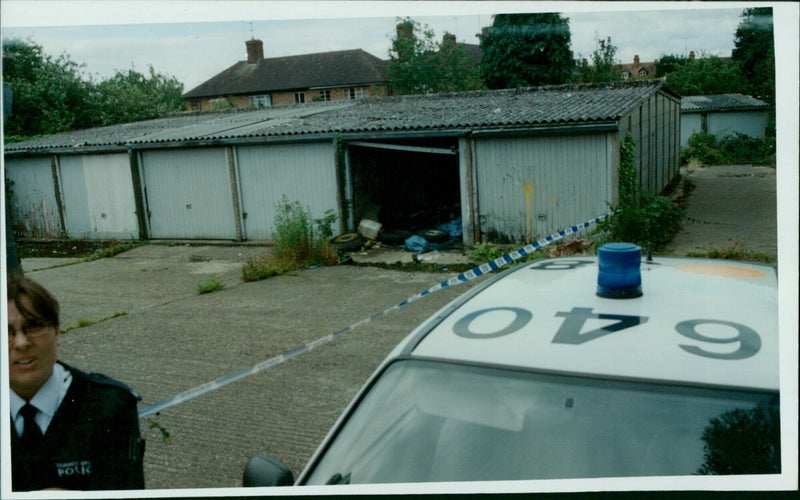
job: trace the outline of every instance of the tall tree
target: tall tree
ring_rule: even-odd
[[[103,121],[108,124],[135,121],[154,118],[183,109],[182,95],[184,86],[174,78],[157,73],[151,64],[148,68],[148,76],[131,69],[124,71],[118,70],[113,77],[103,81],[97,85],[98,104],[98,111],[102,116]]]
[[[91,83],[82,80],[81,67],[64,54],[56,58],[43,53],[42,47],[31,42],[16,39],[5,41],[3,47],[4,71],[3,78],[13,92],[13,111],[6,124],[5,135],[33,136],[92,126],[95,122],[93,116],[86,106],[86,99],[90,94]]]
[[[588,83],[622,81],[621,66],[619,62],[616,58],[617,47],[613,44],[610,37],[603,39],[595,36],[596,48],[591,57],[591,65],[585,60],[581,61],[578,71],[580,81]]]
[[[746,93],[747,85],[740,73],[738,65],[732,61],[713,56],[693,60],[681,65],[674,71],[668,74],[666,78],[666,85],[675,92],[683,96],[696,95],[707,95],[731,93]]]
[[[434,33],[427,25],[423,26],[408,17],[399,21],[390,52],[389,72],[393,93],[398,94],[409,94],[475,90],[483,88],[477,64],[468,57],[462,44],[456,43],[454,35],[445,33],[441,41],[436,41]]]
[[[742,20],[735,31],[734,46],[731,58],[740,65],[742,75],[748,83],[752,95],[766,101],[774,108],[775,96],[775,65],[773,16],[771,7],[747,8],[742,12]]]
[[[676,70],[683,65],[691,61],[688,57],[672,54],[664,55],[655,62],[656,70],[656,77],[661,78]]]
[[[6,123],[5,136],[7,141],[42,135],[152,118],[184,109],[181,97],[183,86],[175,78],[156,73],[151,65],[147,76],[133,70],[117,71],[113,77],[97,83],[90,78],[85,78],[82,71],[83,66],[75,62],[66,54],[55,57],[45,54],[42,47],[29,40],[4,40],[3,53],[4,70],[3,79],[13,92],[13,112]]]
[[[574,62],[570,48],[571,38],[568,19],[556,13],[534,13],[532,14],[499,14],[494,16],[492,26],[483,29],[481,36],[481,47],[484,53],[481,68],[483,79],[487,86],[491,89],[566,83],[571,79]]]

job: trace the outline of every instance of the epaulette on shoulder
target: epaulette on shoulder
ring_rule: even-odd
[[[141,401],[142,399],[140,395],[135,391],[127,385],[117,380],[111,378],[99,373],[89,373],[88,377],[91,381],[101,385],[118,388],[130,393],[137,401]]]
[[[81,370],[71,366],[61,361],[57,361],[74,376],[81,377],[91,382],[102,386],[120,389],[128,393],[138,401],[142,400],[141,396],[131,388],[125,384],[117,380],[111,378],[99,373],[87,373]]]

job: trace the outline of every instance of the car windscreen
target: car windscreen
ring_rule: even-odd
[[[778,394],[732,391],[572,377],[420,360],[401,360],[390,365],[370,389],[311,471],[305,484],[512,480],[712,474],[780,473],[780,463]]]

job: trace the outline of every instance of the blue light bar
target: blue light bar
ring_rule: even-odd
[[[599,270],[598,274],[597,295],[608,298],[633,298],[642,296],[640,265],[642,250],[639,246],[631,243],[610,243],[601,246],[598,250],[598,260]]]

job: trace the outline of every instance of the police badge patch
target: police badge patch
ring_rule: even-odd
[[[56,463],[57,472],[59,477],[68,477],[77,475],[84,476],[90,475],[92,471],[92,462],[88,460],[79,460],[81,461],[62,462]]]

